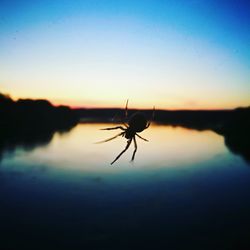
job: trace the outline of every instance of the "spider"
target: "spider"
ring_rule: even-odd
[[[136,136],[141,139],[148,142],[148,140],[140,136],[138,133],[141,132],[146,129],[150,126],[151,122],[147,120],[145,114],[141,112],[135,112],[129,119],[128,123],[123,123],[125,127],[119,126],[108,128],[100,129],[103,130],[113,130],[120,129],[124,132],[122,132],[110,138],[103,141],[98,142],[98,143],[102,143],[110,141],[120,136],[125,137],[127,140],[127,144],[124,150],[110,163],[111,165],[119,159],[124,152],[128,149],[131,144],[132,140],[134,143],[134,149],[133,154],[131,160],[132,161],[134,160],[137,149],[137,147]],[[125,116],[127,119],[128,113],[128,101],[127,99],[125,110]],[[151,120],[153,120],[155,108],[154,106]]]

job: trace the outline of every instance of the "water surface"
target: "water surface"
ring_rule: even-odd
[[[55,133],[50,142],[32,147],[17,146],[13,151],[3,151],[0,166],[0,210],[2,245],[7,249],[36,249],[50,246],[68,248],[73,247],[77,249],[83,247],[90,249],[130,249],[134,247],[141,249],[148,247],[152,249],[227,249],[241,249],[249,245],[250,201],[250,166],[239,156],[232,154],[224,144],[224,138],[211,131],[199,131],[176,127],[154,125],[140,134],[149,140],[149,143],[138,139],[138,149],[134,163],[130,162],[133,151],[133,144],[113,166],[109,164],[126,147],[126,141],[123,137],[103,144],[95,144],[95,142],[111,137],[120,131],[102,131],[98,129],[112,126],[112,124],[99,124],[80,124],[67,133]]]

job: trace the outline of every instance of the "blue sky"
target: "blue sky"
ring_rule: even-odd
[[[246,1],[146,1],[107,1],[103,0],[73,1],[0,1],[0,91],[11,94],[15,98],[48,98],[54,103],[61,103],[73,106],[122,106],[128,97],[133,107],[149,108],[155,105],[160,108],[230,108],[250,105],[250,4]]]

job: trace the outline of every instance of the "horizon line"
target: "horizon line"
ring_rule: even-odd
[[[240,106],[233,108],[195,108],[168,108],[170,109],[159,108],[155,107],[155,110],[160,111],[229,111],[234,110],[240,108],[249,108],[250,106],[250,105],[248,106],[243,106],[245,107]],[[72,106],[68,105],[71,109],[76,110],[76,109],[95,110],[106,110],[117,109],[122,110],[125,108],[119,107],[103,107],[83,106]],[[136,108],[132,107],[134,108],[130,108],[127,110],[138,110],[147,111],[151,111],[154,109],[142,108]],[[56,106],[60,106],[60,104],[58,105],[54,105]]]
[[[58,103],[57,101],[53,101],[46,98],[28,98],[30,97],[25,98],[19,97],[20,98],[14,97],[13,99],[12,95],[0,92],[2,94],[8,97],[14,101],[29,99],[32,100],[44,100],[49,101],[52,105],[56,107],[59,106],[67,106],[72,109],[74,110],[79,109],[85,109],[92,110],[97,109],[101,110],[114,109],[120,109],[120,110],[124,109],[124,107],[110,106],[93,106],[89,105],[83,106],[73,105],[62,103]],[[197,107],[191,108],[183,108],[185,107],[179,108],[157,108],[157,106],[156,105],[155,110],[162,111],[227,111],[234,110],[240,108],[250,108],[250,104],[246,106],[238,106],[230,108],[201,108]],[[138,110],[149,111],[153,109],[154,108],[143,108],[131,107],[133,108],[129,108],[129,110]]]

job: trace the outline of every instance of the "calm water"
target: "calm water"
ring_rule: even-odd
[[[113,136],[120,131],[102,131],[98,129],[113,126],[109,124],[80,124],[67,133],[62,134],[56,133],[48,144],[34,147],[17,147],[10,152],[3,152],[0,164],[0,245],[7,249],[44,249],[50,247],[58,247],[68,249],[113,249],[235,249],[250,249],[250,166],[239,156],[232,154],[224,144],[224,138],[210,131],[199,131],[154,125],[140,134],[151,142],[138,141],[138,149],[134,163],[130,163],[134,145],[111,167],[110,162],[122,151],[126,144],[124,137],[102,144],[93,143]]]

